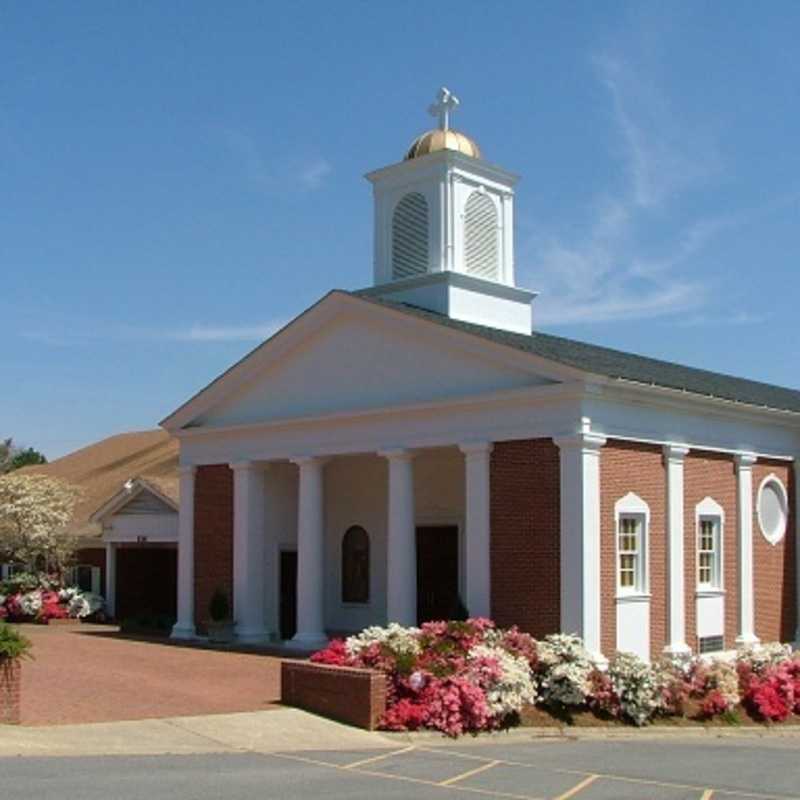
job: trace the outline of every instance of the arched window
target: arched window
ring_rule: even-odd
[[[427,273],[429,265],[429,232],[428,205],[424,196],[416,191],[404,196],[395,208],[392,221],[392,277],[396,280]]]
[[[498,280],[498,232],[497,213],[494,202],[487,194],[476,191],[471,194],[466,203],[464,219],[465,253],[466,272],[477,277],[489,280]]]
[[[369,536],[364,528],[357,526],[353,526],[346,531],[342,540],[342,601],[348,603],[369,603],[370,585],[370,545]]]

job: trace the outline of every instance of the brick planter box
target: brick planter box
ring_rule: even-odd
[[[381,673],[373,670],[315,664],[297,661],[283,661],[281,667],[281,702],[287,705],[298,707],[339,721],[370,730],[375,730],[379,719],[386,709],[386,677]]]
[[[17,660],[0,659],[0,724],[19,724],[21,720],[21,663]]]

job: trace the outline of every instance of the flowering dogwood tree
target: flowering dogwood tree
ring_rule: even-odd
[[[76,541],[63,530],[72,519],[74,508],[79,496],[79,490],[63,481],[42,475],[18,473],[10,473],[0,477],[0,551],[12,560],[33,568],[42,562],[46,569],[60,573],[74,554]]]

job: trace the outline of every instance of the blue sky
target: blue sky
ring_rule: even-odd
[[[0,14],[0,311],[2,315],[0,432],[53,458],[111,433],[151,427],[265,336],[332,288],[360,288],[371,281],[372,205],[364,172],[399,160],[411,139],[432,123],[424,111],[441,83],[455,91],[463,102],[453,124],[478,139],[487,158],[522,175],[516,202],[517,283],[542,292],[534,307],[541,330],[799,388],[798,356],[800,189],[800,5],[796,2],[478,2],[250,3],[162,2],[5,3]]]

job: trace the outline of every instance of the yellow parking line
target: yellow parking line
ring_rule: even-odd
[[[564,793],[558,796],[555,800],[568,800],[576,795],[595,781],[599,776],[595,774],[592,774]]]
[[[610,773],[597,773],[595,777],[613,781],[672,789],[680,789],[701,792],[708,791],[712,792],[711,798],[714,791],[723,791],[726,797],[748,798],[748,800],[800,800],[800,797],[780,794],[767,794],[734,789],[716,790],[701,786],[676,782],[667,782],[644,778],[638,778]],[[509,759],[500,759],[499,763],[503,765],[523,767],[543,770],[560,774],[579,776],[589,774],[584,770],[553,767],[540,763],[534,763]],[[486,761],[485,757],[478,756],[454,750],[448,747],[434,748],[425,746],[416,748],[421,751],[434,752],[446,752],[451,756],[469,760]]]
[[[456,785],[442,785],[434,781],[407,776],[397,775],[359,768],[349,769],[333,763],[287,753],[266,752],[261,755],[280,759],[284,759],[328,768],[351,774],[373,777],[434,787],[446,791],[466,792],[496,798],[505,798],[509,800],[543,800],[539,797],[528,795],[521,795],[496,791]]]
[[[443,781],[439,782],[438,786],[448,786],[465,779],[483,772],[499,764],[501,761],[495,760],[465,772]]]
[[[389,752],[386,752],[379,755],[354,762],[341,766],[342,769],[351,769],[370,764],[411,751],[415,749],[413,745],[401,749]]]

